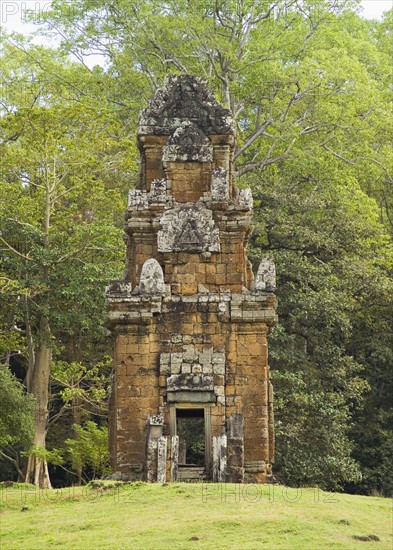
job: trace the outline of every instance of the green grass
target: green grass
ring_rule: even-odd
[[[18,549],[29,550],[53,548],[86,549],[167,549],[218,549],[255,550],[261,548],[273,550],[336,548],[355,549],[392,549],[392,505],[389,499],[322,492],[311,488],[299,490],[279,486],[200,484],[172,484],[164,485],[135,483],[123,486],[95,489],[78,487],[44,492],[28,488],[1,489],[0,544],[1,550]],[[353,537],[378,536],[378,541],[363,541]]]

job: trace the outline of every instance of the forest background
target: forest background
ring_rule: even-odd
[[[361,19],[356,0],[155,1],[54,0],[48,10],[31,14],[39,33],[55,44],[51,49],[19,34],[1,34],[0,173],[0,354],[1,362],[0,469],[2,479],[26,480],[42,486],[71,484],[100,475],[107,469],[107,401],[111,368],[104,332],[104,289],[110,279],[121,277],[125,249],[122,240],[123,215],[127,193],[138,178],[138,153],[135,139],[138,114],[169,73],[189,73],[205,77],[218,100],[230,108],[236,122],[237,148],[235,158],[238,186],[252,188],[254,197],[254,229],[248,253],[255,266],[263,256],[272,255],[277,267],[280,323],[270,337],[270,361],[274,379],[277,444],[275,475],[285,483],[367,494],[392,495],[392,463],[393,265],[392,36],[393,10],[388,11],[380,21]],[[90,63],[99,55],[100,65]]]

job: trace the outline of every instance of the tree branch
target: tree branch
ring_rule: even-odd
[[[31,261],[31,258],[21,253],[8,243],[7,242],[4,238],[0,236],[0,241],[10,250],[15,254],[20,257],[26,260]]]
[[[236,160],[252,143],[262,135],[263,135],[265,131],[268,127],[270,125],[273,123],[273,119],[269,118],[260,128],[256,129],[246,141],[244,145],[239,149],[235,152],[234,159]]]
[[[236,171],[236,176],[239,177],[256,169],[262,169],[274,163],[289,159],[291,155],[286,154],[273,157],[266,160],[259,162],[252,162],[247,164],[243,167]]]

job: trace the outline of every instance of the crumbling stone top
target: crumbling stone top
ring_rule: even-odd
[[[189,75],[172,75],[166,79],[163,88],[158,90],[147,108],[142,111],[139,123],[138,135],[168,135],[185,120],[193,122],[207,135],[234,134],[233,120],[229,110],[220,105],[208,88],[206,82],[201,78]]]

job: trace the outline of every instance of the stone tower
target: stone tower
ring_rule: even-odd
[[[270,472],[274,450],[272,388],[269,378],[267,335],[276,321],[275,270],[270,259],[262,260],[255,279],[246,255],[246,247],[251,224],[252,196],[250,190],[235,188],[232,164],[235,142],[233,123],[229,112],[217,102],[202,80],[189,76],[171,76],[141,115],[138,133],[141,167],[138,185],[129,194],[125,231],[127,258],[124,279],[112,282],[107,290],[108,317],[107,325],[112,334],[114,366],[110,404],[110,450],[113,470],[122,478],[155,481],[202,479],[233,482],[265,482]]]

